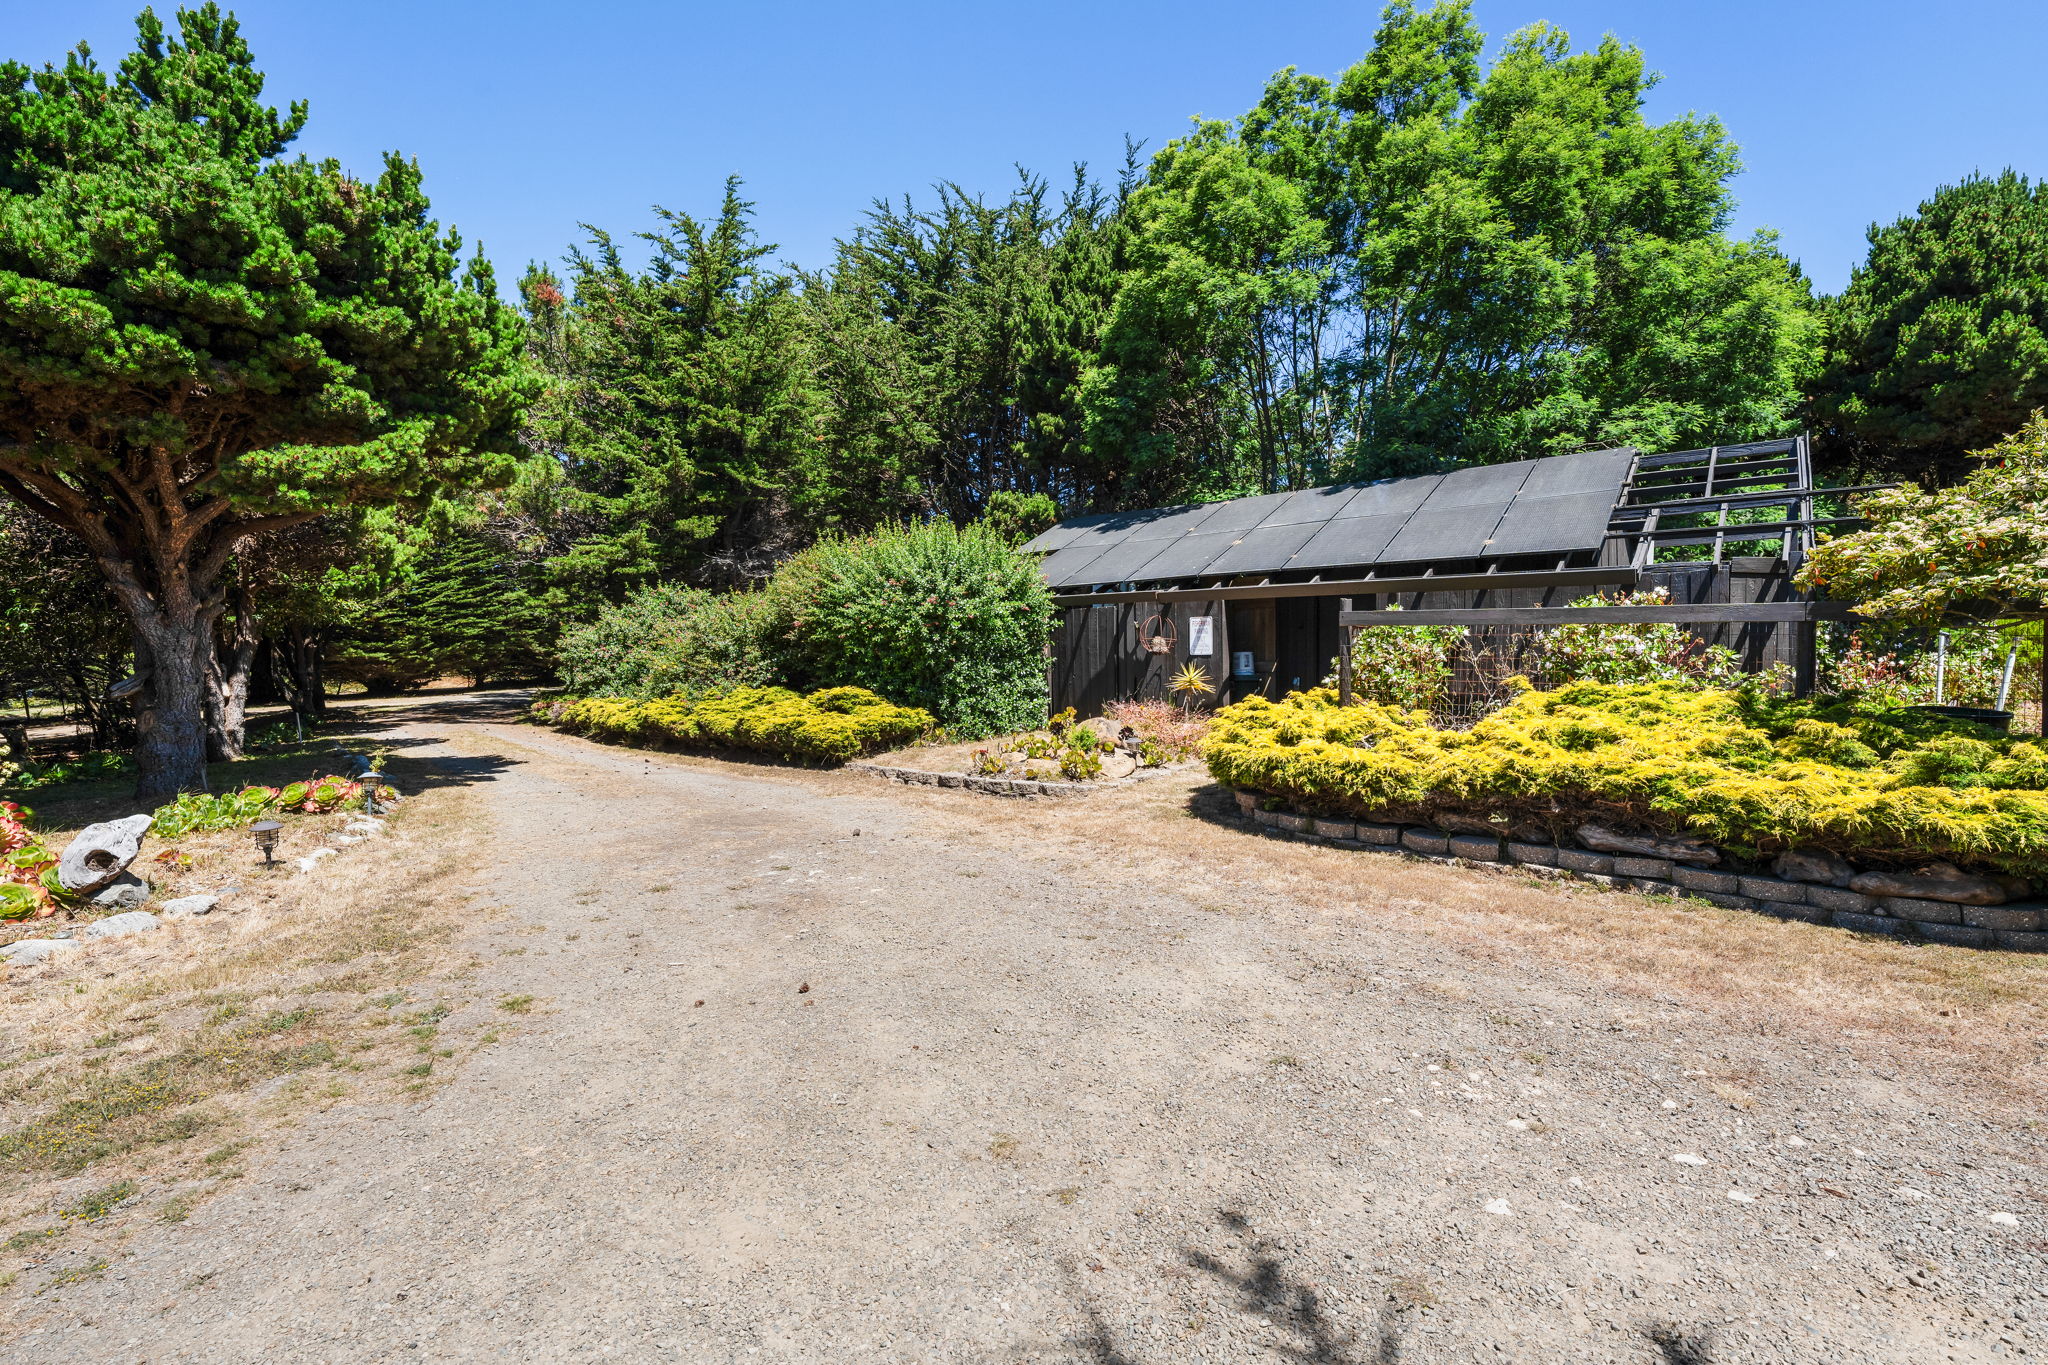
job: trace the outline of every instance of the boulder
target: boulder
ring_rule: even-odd
[[[1700,865],[1710,865],[1720,862],[1720,851],[1704,841],[1690,837],[1624,834],[1596,824],[1587,823],[1578,827],[1576,837],[1583,846],[1601,853],[1630,855]]]
[[[1856,875],[1856,870],[1847,861],[1832,853],[1822,850],[1802,849],[1783,853],[1773,862],[1773,870],[1780,879],[1847,888]]]
[[[151,886],[131,873],[123,872],[85,899],[85,904],[93,909],[104,910],[131,911],[137,909],[147,902],[151,894]]]
[[[1995,879],[1965,874],[1950,864],[1937,862],[1912,873],[1863,872],[1850,880],[1849,889],[1868,895],[1882,897],[1903,897],[1972,905],[2000,905],[2010,899],[2007,888]]]
[[[60,885],[73,894],[88,894],[102,887],[124,872],[139,852],[140,844],[153,818],[145,813],[123,819],[95,824],[85,828],[68,844],[60,858],[57,874]]]
[[[1434,826],[1447,832],[1499,836],[1506,832],[1505,827],[1480,818],[1453,812],[1439,812],[1430,817]]]
[[[220,902],[221,896],[214,894],[197,894],[169,900],[161,905],[159,912],[163,917],[177,917],[198,916],[210,913]]]
[[[121,937],[152,931],[162,927],[157,916],[145,912],[136,911],[110,916],[87,925],[82,932],[86,939],[99,939]]]
[[[16,965],[31,965],[40,963],[63,952],[80,946],[78,941],[70,939],[37,938],[21,940],[0,947],[0,957]]]
[[[1138,761],[1133,755],[1119,751],[1102,755],[1103,772],[1101,777],[1105,780],[1113,780],[1127,777],[1137,771]]]

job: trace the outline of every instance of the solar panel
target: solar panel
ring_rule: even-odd
[[[1568,550],[1600,543],[1613,512],[1614,496],[1607,491],[1588,491],[1549,497],[1518,497],[1509,507],[1485,552],[1493,556]]]
[[[1316,533],[1287,563],[1288,569],[1325,568],[1341,565],[1374,563],[1409,518],[1404,515],[1341,518],[1319,528]]]
[[[1054,586],[1159,582],[1188,578],[1470,559],[1505,555],[1599,550],[1635,452],[1613,450],[1466,468],[1441,475],[1303,489],[1219,502],[1074,518],[1037,537],[1026,548],[1048,553],[1042,572]]]
[[[1311,523],[1256,528],[1246,533],[1207,566],[1206,573],[1247,573],[1271,571],[1286,567],[1289,557],[1312,537],[1319,528]]]
[[[1428,505],[1411,517],[1378,558],[1381,563],[1475,558],[1488,552],[1486,546],[1509,503],[1502,501],[1479,505],[1438,508]]]

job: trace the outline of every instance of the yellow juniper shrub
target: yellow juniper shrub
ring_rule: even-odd
[[[933,717],[921,709],[898,706],[863,688],[835,687],[806,696],[781,687],[737,688],[694,699],[679,694],[647,701],[624,698],[583,698],[558,709],[558,723],[564,728],[624,743],[750,749],[813,762],[839,762],[914,740],[933,726]]]
[[[1256,697],[1220,710],[1203,749],[1213,776],[1232,787],[1283,797],[1303,811],[1425,824],[1448,814],[1486,821],[1503,831],[1536,828],[1560,837],[1587,819],[1643,830],[1698,835],[1750,856],[1796,847],[1818,847],[1882,862],[1911,863],[1943,858],[2022,874],[2048,872],[2048,756],[2042,746],[1923,716],[1881,711],[1851,697],[1798,700],[1734,691],[1696,691],[1665,683],[1624,686],[1576,682],[1548,692],[1525,692],[1466,732],[1434,729],[1423,714],[1368,703],[1341,709],[1329,688],[1293,694],[1278,703]]]

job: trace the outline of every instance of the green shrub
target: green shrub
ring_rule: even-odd
[[[565,684],[573,691],[604,696],[658,697],[678,691],[695,694],[726,688],[770,685],[779,677],[769,649],[776,619],[769,595],[756,592],[714,593],[676,585],[659,585],[642,590],[622,604],[606,607],[595,620],[564,630],[557,648],[558,665]]]
[[[564,702],[556,708],[556,722],[565,728],[624,743],[667,745],[685,748],[717,747],[753,750],[811,762],[835,763],[912,741],[932,727],[932,716],[923,710],[895,705],[863,688],[835,687],[805,696],[784,688],[738,688],[695,699],[679,694],[650,701],[606,697]]]
[[[1048,699],[1046,652],[1054,617],[1051,597],[1033,559],[1014,550],[995,530],[977,523],[961,529],[940,521],[889,529],[864,537],[827,539],[786,563],[768,591],[777,604],[783,643],[794,674],[815,684],[842,684],[866,688],[930,712],[955,737],[966,738],[1029,729],[1043,722]]]
[[[1524,693],[1467,732],[1434,729],[1423,713],[1370,704],[1340,708],[1327,688],[1293,695],[1278,703],[1255,697],[1220,711],[1203,749],[1213,775],[1230,786],[1280,796],[1305,811],[1428,824],[1448,814],[1561,837],[1588,819],[1626,828],[1701,836],[1750,857],[1794,847],[1817,847],[1875,861],[1910,865],[1938,857],[2031,876],[2048,872],[2048,754],[2042,746],[1937,717],[1885,711],[1853,696],[1798,699],[1741,691],[1701,691],[1676,682],[1620,686],[1588,682]]]

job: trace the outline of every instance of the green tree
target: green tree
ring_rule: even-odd
[[[2009,170],[1996,178],[1974,177],[1940,189],[1913,216],[1869,229],[1869,253],[1842,294],[1828,302],[1828,351],[1814,400],[1824,458],[1868,475],[1905,477],[1936,485],[1952,483],[1970,467],[1972,452],[1991,446],[2048,403],[2048,184],[2034,185]]]
[[[1737,154],[1716,120],[1689,116],[1651,125],[1640,110],[1653,79],[1640,52],[1611,38],[1577,54],[1562,31],[1540,24],[1514,34],[1488,70],[1466,0],[1446,0],[1424,11],[1400,0],[1388,7],[1372,51],[1334,81],[1283,71],[1243,119],[1206,123],[1161,151],[1132,203],[1133,266],[1086,389],[1096,452],[1150,465],[1166,447],[1201,446],[1203,471],[1229,488],[1276,488],[1346,474],[1377,476],[1548,454],[1609,440],[1660,448],[1781,432],[1788,422],[1817,344],[1806,284],[1765,235],[1742,243],[1724,237]]]
[[[593,603],[621,597],[638,585],[675,577],[725,585],[765,576],[787,534],[788,476],[809,443],[810,370],[787,277],[761,265],[774,248],[755,239],[749,205],[729,179],[715,221],[657,207],[660,229],[639,235],[654,248],[650,267],[636,273],[611,235],[593,227],[589,250],[572,252],[569,290],[544,271],[530,271],[523,287],[536,357],[553,371],[548,400],[533,429],[537,442],[556,463],[525,488],[529,505],[550,504],[568,529],[567,543],[551,560],[551,573],[569,592]]]
[[[229,561],[243,542],[347,504],[422,501],[441,488],[509,479],[521,410],[529,395],[518,314],[497,302],[492,275],[480,258],[461,268],[459,239],[430,220],[418,166],[391,154],[374,182],[352,178],[337,163],[282,156],[307,118],[303,104],[284,115],[262,101],[263,81],[233,20],[211,5],[178,12],[176,39],[149,10],[138,18],[139,46],[110,77],[81,45],[59,66],[0,65],[0,490],[83,541],[130,620],[147,685],[138,721],[139,798],[149,801],[205,785],[206,707]]]
[[[404,690],[442,676],[461,676],[480,686],[491,679],[524,678],[540,673],[555,630],[543,602],[530,591],[519,562],[479,526],[451,526],[421,526],[410,531],[414,544],[401,552],[388,589],[347,614],[332,631],[328,669],[336,678],[363,683],[375,691]]]

